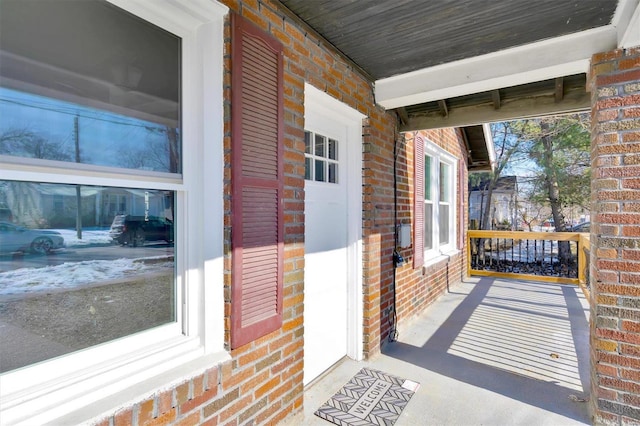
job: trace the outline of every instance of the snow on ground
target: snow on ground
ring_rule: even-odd
[[[92,283],[120,278],[133,275],[161,270],[173,267],[173,262],[157,262],[148,263],[142,262],[138,259],[123,259],[114,260],[97,260],[77,262],[68,262],[61,265],[47,266],[40,268],[23,268],[0,273],[0,295],[17,295],[38,292],[73,288]]]
[[[82,239],[78,239],[76,230],[62,229],[51,229],[60,233],[64,239],[66,247],[73,247],[93,245],[111,244],[111,239],[109,235],[109,228],[105,229],[83,229],[82,234]]]
[[[61,265],[47,266],[40,268],[23,268],[0,273],[0,296],[7,295],[13,295],[72,288],[103,281],[116,279],[137,274],[162,270],[173,266],[173,262],[154,262],[146,263],[136,259],[127,259],[123,258],[116,260],[94,260],[78,262],[68,262]],[[75,230],[63,229],[53,229],[62,234],[65,242],[65,247],[79,247],[91,245],[104,245],[111,244],[111,240],[108,229],[82,229],[82,239],[78,239]]]

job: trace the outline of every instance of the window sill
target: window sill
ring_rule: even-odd
[[[12,425],[54,424],[82,424],[100,420],[118,410],[150,396],[159,390],[166,390],[207,370],[231,359],[226,351],[205,354],[202,346],[196,343],[196,339],[173,339],[172,348],[159,349],[133,354],[113,368],[99,365],[78,373],[76,377],[63,377],[34,388],[6,395],[3,391],[3,408],[0,412],[3,424]]]
[[[447,251],[441,252],[430,257],[425,257],[423,268],[428,268],[437,264],[441,262],[450,260],[450,258],[459,254],[460,250],[456,249],[452,249]]]

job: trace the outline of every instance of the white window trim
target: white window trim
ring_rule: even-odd
[[[192,0],[188,2],[176,2],[169,0],[107,0],[111,3],[182,37],[183,159],[183,180],[167,179],[162,187],[178,191],[177,208],[184,213],[177,229],[176,256],[177,278],[179,321],[71,354],[3,374],[0,378],[0,417],[3,425],[72,424],[97,419],[150,394],[156,389],[169,386],[230,358],[224,347],[223,246],[223,84],[224,18],[228,8],[212,0]],[[155,186],[140,176],[103,172],[93,176],[89,170],[74,168],[63,170],[52,168],[46,163],[4,163],[1,158],[0,179],[18,179],[59,183],[76,182],[81,175],[83,184],[96,184],[123,187]]]
[[[443,255],[446,256],[457,253],[456,245],[457,229],[456,221],[457,207],[457,199],[456,195],[457,189],[457,162],[455,157],[424,137],[424,155],[432,158],[430,182],[431,186],[431,202],[433,206],[432,213],[432,248],[424,250],[424,257],[425,265],[439,261]],[[449,200],[450,212],[449,240],[448,244],[440,245],[438,213],[439,215],[440,197],[439,182],[440,176],[440,162],[450,166],[451,181],[449,187],[450,195]],[[425,186],[425,195],[428,189]]]

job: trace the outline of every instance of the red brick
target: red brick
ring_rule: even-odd
[[[150,421],[154,418],[154,408],[155,402],[153,398],[148,400],[144,401],[138,405],[138,424],[144,424]]]
[[[175,396],[177,404],[180,405],[187,401],[189,398],[189,394],[190,384],[189,382],[185,382],[177,387],[175,391]]]
[[[114,426],[128,426],[133,425],[133,410],[131,407],[117,413],[114,417]]]
[[[199,412],[194,412],[196,413],[193,413],[187,417],[182,419],[176,423],[175,422],[175,426],[192,426],[199,425],[201,417]]]
[[[632,321],[626,320],[622,321],[622,329],[625,331],[629,331],[635,333],[640,333],[640,312],[639,312],[637,321]]]
[[[623,72],[601,75],[596,76],[596,85],[600,86],[604,86],[612,84],[617,84],[627,82],[631,82],[635,81],[640,80],[640,69],[634,70]]]
[[[170,424],[176,419],[177,415],[177,409],[173,408],[168,411],[158,415],[157,417],[150,420],[145,424],[139,426],[161,426],[165,425]]]
[[[596,329],[596,336],[606,339],[614,340],[614,341],[630,343],[635,344],[640,344],[640,335],[632,333],[627,332],[604,329]]]
[[[640,57],[635,57],[631,58],[626,58],[622,59],[618,62],[618,66],[620,70],[626,70],[634,68],[640,68]]]
[[[217,396],[217,388],[213,388],[207,390],[202,393],[197,397],[190,399],[179,406],[179,411],[181,415],[187,414],[192,410],[203,405],[212,400]]]

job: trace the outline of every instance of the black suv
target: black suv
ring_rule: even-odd
[[[154,241],[163,240],[170,244],[174,239],[174,229],[172,221],[165,218],[153,216],[148,216],[116,215],[112,223],[109,233],[113,243],[136,247],[144,245],[145,241]]]

